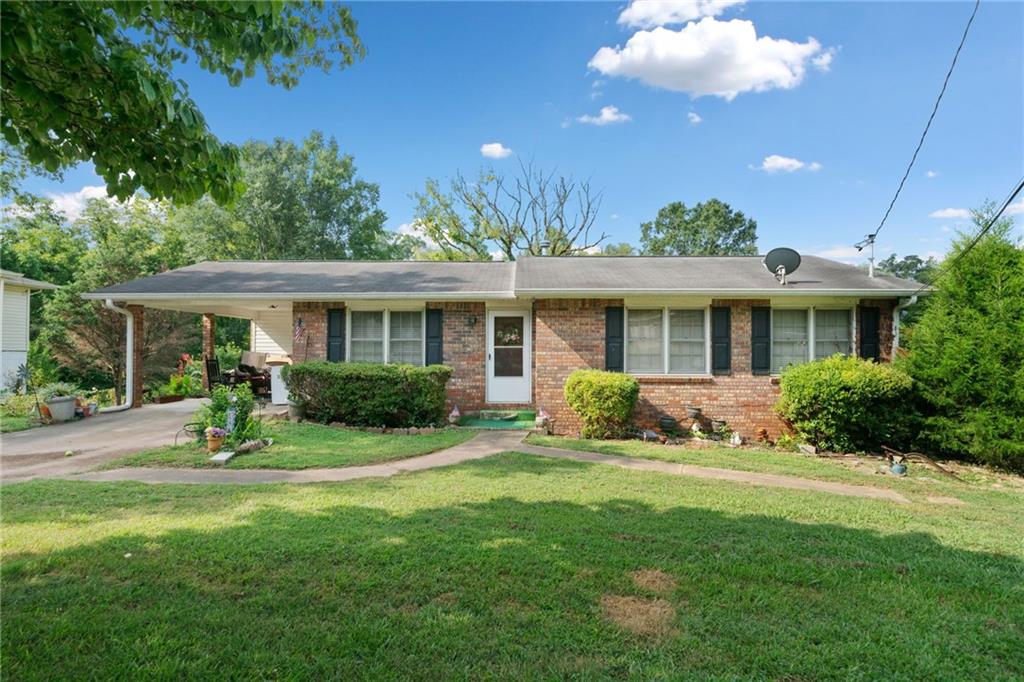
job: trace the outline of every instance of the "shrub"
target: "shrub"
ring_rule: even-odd
[[[308,418],[325,423],[336,421],[351,425],[396,427],[425,426],[440,423],[444,419],[446,395],[445,388],[452,372],[450,368],[438,365],[420,367],[409,365],[362,363],[336,363],[320,361],[311,361],[288,366],[284,378],[294,401],[305,406]]]
[[[38,394],[40,400],[44,402],[56,397],[76,397],[81,393],[81,389],[75,384],[70,382],[54,382],[39,389]]]
[[[229,430],[225,440],[230,444],[236,444],[261,437],[262,426],[258,418],[253,415],[254,400],[250,387],[245,383],[232,388],[222,385],[217,386],[211,391],[210,402],[199,409],[196,414],[196,419],[206,428],[215,427],[227,430],[229,409],[233,406],[235,410],[235,418],[233,428]]]
[[[626,434],[630,420],[639,392],[639,385],[635,378],[626,374],[596,370],[577,370],[570,375],[565,384],[564,392],[567,403],[579,416],[583,423],[581,434],[584,438],[609,438],[620,437]]]
[[[1024,291],[1024,251],[1012,236],[1013,221],[1003,218],[970,251],[967,235],[956,240],[945,261],[957,263],[935,285],[934,291],[922,301],[924,309],[919,321],[906,333],[906,354],[896,362],[913,377],[924,417],[915,445],[923,450],[945,456],[964,458],[1024,473]],[[990,205],[974,213],[976,227],[987,222],[994,208]]]
[[[837,356],[790,367],[783,372],[781,379],[782,395],[775,409],[795,430],[800,437],[824,449],[845,452],[873,450],[884,444],[900,447],[908,440],[914,418],[912,403],[912,381],[906,373],[888,364],[879,364],[854,357]]]

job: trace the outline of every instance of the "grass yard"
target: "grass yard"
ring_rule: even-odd
[[[475,431],[462,429],[446,429],[429,434],[403,435],[382,434],[335,428],[316,424],[278,421],[270,425],[268,434],[276,442],[271,446],[255,452],[237,456],[226,465],[213,464],[205,447],[193,442],[159,448],[130,455],[106,463],[103,468],[138,467],[228,468],[233,469],[297,469],[355,466],[379,463],[425,454],[457,445],[477,435]]]
[[[540,678],[1010,679],[1024,677],[1024,497],[1019,490],[979,484],[947,484],[966,505],[931,504],[915,487],[908,504],[748,486],[510,453],[440,469],[376,480],[299,486],[192,486],[36,481],[3,487],[2,563],[4,623],[0,663],[9,679],[75,679],[116,677],[421,679]]]
[[[693,448],[685,446],[670,446],[633,440],[615,441],[591,440],[531,434],[526,441],[534,445],[593,452],[612,455],[745,471],[795,476],[828,481],[892,488],[903,491],[916,489],[913,484],[942,486],[947,480],[940,474],[919,463],[910,463],[907,477],[900,478],[877,473],[881,459],[867,458],[862,466],[852,467],[839,460],[798,453],[767,449],[716,447]],[[1010,476],[1002,477],[991,471],[980,468],[959,468],[959,475],[980,483],[990,483],[1005,480],[1011,484],[1022,481],[1019,477]]]
[[[4,433],[21,431],[40,426],[39,422],[34,417],[24,416],[10,416],[4,415],[0,417],[0,433]]]

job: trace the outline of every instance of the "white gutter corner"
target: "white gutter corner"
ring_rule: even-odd
[[[119,405],[101,408],[100,412],[105,413],[125,411],[133,405],[134,338],[134,316],[132,312],[124,308],[115,306],[112,299],[106,298],[103,306],[110,310],[120,313],[126,317],[126,344],[125,381],[126,389],[124,395],[124,402]]]
[[[892,357],[894,357],[899,348],[900,334],[900,321],[903,311],[916,303],[919,295],[915,294],[909,298],[901,299],[897,306],[893,309],[893,340]]]

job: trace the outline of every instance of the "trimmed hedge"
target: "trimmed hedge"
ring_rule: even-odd
[[[775,409],[794,429],[801,438],[824,449],[842,452],[877,450],[883,444],[899,448],[908,441],[916,415],[913,409],[913,382],[907,374],[891,365],[837,355],[830,358],[789,367],[781,375],[781,397]]]
[[[375,426],[392,427],[427,426],[443,422],[445,416],[446,384],[452,373],[450,368],[438,365],[419,367],[408,365],[365,363],[338,363],[322,361],[311,361],[285,367],[285,380],[294,401],[305,406],[307,417],[325,423],[336,421],[355,426]]]
[[[577,370],[568,377],[564,387],[564,393],[567,403],[580,417],[583,423],[581,434],[583,438],[612,438],[625,436],[628,430],[633,410],[639,394],[639,384],[634,377],[622,373],[597,370]]]

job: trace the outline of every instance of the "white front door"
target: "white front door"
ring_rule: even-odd
[[[531,321],[530,311],[515,311],[489,310],[487,318],[487,401],[493,403],[529,403],[531,399]]]

